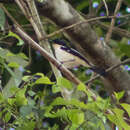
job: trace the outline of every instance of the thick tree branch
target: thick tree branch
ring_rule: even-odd
[[[99,40],[99,39],[88,23],[85,23],[78,25],[70,29],[66,30],[66,32],[69,37],[73,42],[77,49],[81,48],[82,51],[85,56],[90,58],[91,62],[96,65],[100,67],[105,69],[110,67],[116,64],[120,63],[120,61],[114,54],[110,48],[103,42]],[[56,24],[62,28],[70,25],[75,24],[81,21],[85,21],[84,20],[77,11],[74,10],[68,3],[63,0],[47,0],[42,3],[38,3],[38,8],[41,14],[49,18],[55,22]],[[126,95],[127,97],[125,101],[129,103],[130,103],[130,85],[129,87],[130,81],[130,77],[127,72],[124,71],[122,67],[118,67],[120,68],[117,68],[111,72],[108,73],[105,78],[105,79],[112,85],[106,88],[109,92],[110,90],[115,91],[122,91],[122,90],[126,91]]]

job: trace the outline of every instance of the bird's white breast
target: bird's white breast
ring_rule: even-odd
[[[70,69],[80,65],[87,66],[86,62],[78,57],[70,53],[69,54],[69,50],[66,51],[66,50],[61,49],[61,46],[57,44],[54,44],[53,46],[55,51],[55,55],[58,61],[59,61],[64,64],[64,65],[66,68],[70,68]]]

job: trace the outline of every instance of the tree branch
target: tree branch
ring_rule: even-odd
[[[114,65],[107,69],[106,68],[106,73],[107,73],[113,70],[122,65],[130,63],[130,58],[128,59],[127,59],[124,61],[118,64]],[[93,77],[85,83],[87,85],[97,79],[101,77],[101,75],[97,74],[99,75],[97,75]]]
[[[34,0],[30,1],[26,0],[15,0],[16,2],[19,6],[23,12],[24,14],[30,22],[34,29],[37,37],[39,41],[39,44],[43,47],[53,56],[54,56],[52,51],[50,45],[47,40],[43,39],[45,40],[40,40],[44,37],[46,37],[46,34],[43,27],[38,14],[37,10],[35,6]],[[56,77],[61,76],[61,73],[51,64],[52,69]]]
[[[68,79],[74,83],[74,84],[78,85],[82,82],[77,78],[66,68],[65,68],[63,64],[58,61],[53,57],[48,53],[50,52],[48,52],[44,49],[37,43],[30,38],[21,28],[18,27],[20,26],[14,25],[14,29],[17,34],[19,34],[19,35],[22,39],[26,40],[29,45],[31,45],[31,47],[40,52],[42,56],[43,56],[54,65],[58,68],[56,69],[59,69],[67,78]],[[86,88],[92,95],[92,97],[95,101],[96,99],[96,95],[87,87]]]

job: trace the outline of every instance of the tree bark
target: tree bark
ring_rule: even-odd
[[[78,50],[79,48],[79,51],[82,51],[83,55],[87,58],[94,64],[99,67],[105,69],[113,65],[120,63],[120,62],[119,58],[117,58],[110,48],[102,41],[98,38],[95,32],[88,23],[82,23],[70,29],[66,30],[66,33],[73,42],[73,43]],[[48,17],[50,19],[57,24],[60,28],[68,26],[79,22],[84,20],[82,16],[68,3],[63,0],[47,0],[39,4],[37,1],[37,3],[38,9],[41,15]],[[107,73],[105,77],[104,77],[110,85],[111,86],[107,87],[105,86],[107,91],[108,91],[111,93],[115,91],[117,92],[125,90],[123,91],[127,92],[125,94],[124,102],[130,103],[130,77],[127,72],[125,72],[122,66],[117,68],[111,72]]]

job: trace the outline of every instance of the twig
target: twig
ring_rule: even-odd
[[[110,68],[106,69],[106,73],[111,71],[115,69],[124,64],[130,63],[130,58],[128,59],[127,59],[124,61],[118,64],[114,65],[111,67]],[[94,80],[99,78],[100,77],[102,76],[98,74],[99,75],[97,75],[89,80],[85,83],[86,85],[94,81]]]
[[[113,33],[114,33],[122,37],[125,37],[130,38],[130,32],[124,29],[117,27],[113,27]],[[97,24],[102,28],[106,30],[108,30],[110,26],[103,23],[99,21],[96,21]]]
[[[102,0],[105,6],[107,16],[109,16],[109,12],[107,4],[105,0]]]
[[[105,43],[108,43],[111,37],[113,28],[115,24],[115,18],[112,18],[111,22],[110,27],[106,35],[105,41],[107,42]],[[114,16],[116,16],[118,11],[119,11],[120,8],[123,0],[118,0],[114,13]]]
[[[96,8],[95,16],[96,16],[98,12],[103,5],[104,4],[103,1],[100,1],[100,3],[97,9]]]
[[[63,28],[56,31],[52,33],[41,39],[42,40],[49,39],[47,38],[53,37],[53,36],[63,32],[69,29],[74,28],[74,27],[79,25],[85,23],[91,22],[97,20],[109,18],[109,19],[117,17],[115,16],[100,16],[102,17],[97,17],[86,20],[81,21],[66,27],[63,27]],[[120,16],[120,18],[129,17],[130,15],[129,13],[128,15]]]
[[[92,0],[89,0],[89,14],[88,14],[90,17],[93,16],[93,11],[92,4]]]

